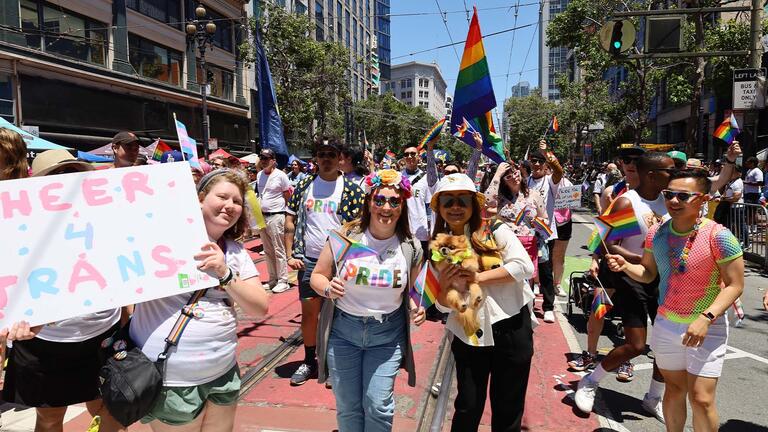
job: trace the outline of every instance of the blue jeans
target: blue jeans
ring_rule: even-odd
[[[358,432],[391,431],[395,409],[394,390],[394,383],[402,361],[406,342],[405,326],[408,318],[400,307],[395,312],[382,316],[380,321],[373,317],[361,317],[350,315],[336,308],[328,345],[327,360],[334,394],[336,399],[337,417],[339,432]]]

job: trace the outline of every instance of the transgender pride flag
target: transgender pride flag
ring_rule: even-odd
[[[174,112],[174,118],[177,134],[182,152],[183,155],[193,168],[200,168],[197,152],[197,146],[195,140],[189,137],[186,127],[183,123],[176,119],[176,116]]]

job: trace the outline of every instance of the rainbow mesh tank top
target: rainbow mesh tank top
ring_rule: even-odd
[[[671,220],[651,228],[646,236],[645,251],[653,254],[658,270],[660,280],[659,287],[658,314],[670,321],[678,323],[691,323],[708,307],[713,303],[723,286],[720,271],[718,265],[735,259],[743,255],[739,242],[728,229],[708,219],[703,219],[691,248],[687,262],[687,269],[682,274],[678,270],[681,254],[691,232],[679,233],[672,228]]]

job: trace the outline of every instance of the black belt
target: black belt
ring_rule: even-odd
[[[265,216],[278,215],[284,215],[287,213],[284,211],[280,211],[282,212],[263,212],[261,213]]]

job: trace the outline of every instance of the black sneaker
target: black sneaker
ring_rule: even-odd
[[[317,376],[317,364],[312,364],[302,363],[290,378],[290,384],[293,386],[298,386],[302,385],[312,378]]]
[[[590,369],[594,369],[596,365],[596,358],[587,352],[585,350],[582,354],[578,355],[568,362],[568,365],[571,370],[579,372],[584,371]]]

